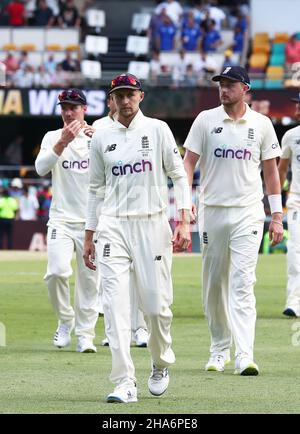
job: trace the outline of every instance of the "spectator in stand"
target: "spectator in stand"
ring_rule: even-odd
[[[167,15],[172,21],[176,27],[179,27],[181,18],[183,13],[183,9],[179,2],[178,2],[174,0],[168,0],[159,4],[155,9],[155,14],[159,15],[162,11],[164,9]]]
[[[33,86],[34,80],[34,67],[28,64],[23,68],[19,68],[14,75],[13,80],[15,86],[21,88],[30,88]]]
[[[23,69],[24,71],[27,65],[32,66],[30,60],[29,62],[28,53],[27,51],[22,51],[20,57],[18,61],[18,69]]]
[[[180,49],[179,56],[177,63],[176,63],[173,68],[172,75],[173,87],[177,87],[182,85],[185,79],[186,72],[188,63],[186,60],[185,51]]]
[[[208,8],[210,16],[215,22],[216,24],[216,30],[220,31],[223,24],[226,20],[226,15],[224,11],[218,6],[218,0],[210,0]]]
[[[195,51],[199,49],[201,40],[200,41],[201,35],[201,33],[199,25],[195,21],[193,12],[189,10],[187,18],[186,25],[183,27],[181,36],[182,44],[183,49],[187,51]]]
[[[0,250],[4,249],[4,241],[6,238],[7,244],[7,248],[11,250],[13,247],[13,224],[18,208],[18,203],[15,198],[12,197],[8,189],[4,189],[0,197]]]
[[[220,33],[215,29],[215,25],[213,22],[209,22],[211,23],[208,23],[207,30],[204,34],[202,41],[202,49],[205,53],[214,52],[216,51],[217,47],[221,45],[222,41]]]
[[[210,75],[216,73],[218,68],[218,66],[214,59],[208,56],[207,55],[206,53],[202,52],[197,60],[194,65],[194,68],[197,73],[199,78],[199,82],[204,84],[204,80],[206,79],[210,81]]]
[[[223,70],[228,67],[236,66],[238,64],[234,61],[233,57],[233,53],[232,50],[228,49],[224,51],[224,61],[221,69]]]
[[[34,25],[33,16],[34,18],[34,13],[36,9],[36,0],[24,0],[25,10],[25,12],[27,20],[27,25],[30,26]]]
[[[44,63],[45,68],[48,74],[50,74],[50,76],[54,74],[56,70],[57,63],[54,58],[54,56],[53,54],[49,54],[48,58]]]
[[[63,70],[63,68],[61,64],[57,64],[56,67],[55,72],[51,77],[51,81],[50,86],[60,88],[60,87],[64,88],[65,87],[69,87],[69,85],[71,81],[70,73],[67,72]]]
[[[45,27],[51,27],[54,23],[55,20],[52,9],[49,7],[46,0],[38,0],[37,3],[37,7],[35,11],[34,10],[33,21],[34,26]]]
[[[19,26],[23,26],[27,24],[26,14],[25,7],[22,1],[20,0],[13,0],[12,2],[8,4],[6,9],[8,14],[8,25],[11,26],[15,27]]]
[[[203,18],[200,25],[201,30],[205,33],[208,31],[211,25],[212,24],[216,25],[216,24],[215,20],[211,17],[209,9],[207,7],[204,12]]]
[[[285,49],[286,59],[286,63],[289,68],[295,63],[300,61],[300,41],[298,41],[295,34],[294,34],[290,36],[289,40],[286,45]]]
[[[64,5],[62,6],[60,15],[58,18],[58,23],[60,27],[64,28],[68,27],[72,27],[79,28],[81,23],[81,18],[80,18],[78,10],[74,4],[74,0],[66,0]]]
[[[151,80],[156,80],[158,75],[160,75],[162,72],[162,66],[160,58],[160,53],[158,50],[154,50],[152,53],[151,59],[150,62],[150,76]]]
[[[9,189],[9,193],[10,195],[11,196],[17,200],[18,204],[23,193],[23,184],[21,179],[19,178],[14,178],[11,182]]]
[[[162,22],[163,23],[159,24],[158,30],[157,41],[157,46],[158,50],[163,51],[170,51],[174,50],[175,46],[176,27],[175,26],[172,21],[167,14],[163,11],[161,15]]]
[[[200,84],[198,72],[194,69],[194,65],[191,63],[187,65],[183,83],[182,84],[186,87],[195,87],[199,85]]]
[[[235,53],[240,53],[240,55],[243,51],[244,41],[244,34],[242,28],[238,25],[237,24],[234,30],[234,43],[232,48]]]
[[[33,86],[37,88],[46,88],[50,87],[52,78],[50,74],[46,71],[46,69],[44,65],[40,65],[37,69],[37,71],[35,71],[33,79]]]
[[[72,53],[70,51],[66,51],[66,55],[65,59],[61,62],[62,69],[65,71],[70,72],[76,72],[80,71],[80,64],[78,60],[72,57]]]
[[[11,82],[12,78],[14,74],[17,70],[19,66],[18,65],[18,59],[10,52],[8,52],[3,62],[5,64],[6,68],[6,78],[7,82]]]
[[[27,186],[26,185],[23,189],[23,193],[20,199],[19,208],[19,216],[21,220],[28,220],[33,221],[37,220],[37,211],[39,208],[39,204],[37,199],[35,195],[29,194],[29,190]]]
[[[37,215],[38,219],[47,222],[49,218],[49,211],[51,203],[52,195],[50,191],[49,192],[49,188],[48,184],[43,184],[41,188],[38,190],[37,194],[37,198],[39,206],[38,210],[37,211]]]

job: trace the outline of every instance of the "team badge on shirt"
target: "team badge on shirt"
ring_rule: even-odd
[[[149,140],[147,136],[143,136],[142,139],[141,146],[142,144],[142,149],[149,149]]]
[[[253,140],[254,140],[254,130],[253,128],[249,128],[248,131],[248,139]]]

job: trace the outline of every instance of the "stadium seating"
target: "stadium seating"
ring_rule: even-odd
[[[127,38],[126,48],[126,52],[131,53],[133,53],[135,56],[144,55],[148,54],[149,48],[149,38],[147,37],[141,36],[129,35]]]
[[[84,60],[82,61],[81,62],[81,71],[85,78],[90,79],[100,79],[101,77],[101,66],[100,62],[96,61],[88,60]]]
[[[150,64],[149,62],[139,61],[130,61],[128,65],[128,72],[139,77],[139,79],[143,80],[147,80],[149,78],[150,70]]]
[[[104,36],[87,35],[85,41],[85,50],[87,53],[96,54],[103,54],[107,53],[108,49],[108,46],[109,42],[108,37]]]
[[[138,33],[140,33],[149,29],[151,18],[151,14],[149,13],[134,13],[132,17],[132,21],[131,26],[132,30],[134,30]]]

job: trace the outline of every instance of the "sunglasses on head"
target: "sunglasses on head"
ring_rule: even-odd
[[[58,96],[59,101],[63,101],[67,99],[70,99],[76,101],[80,101],[84,102],[86,101],[84,97],[78,92],[75,90],[63,90]]]
[[[129,85],[136,86],[140,86],[140,84],[134,77],[128,76],[119,76],[117,77],[111,81],[111,89],[118,86],[123,85]]]

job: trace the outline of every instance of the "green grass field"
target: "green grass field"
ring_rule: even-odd
[[[46,265],[45,259],[26,260],[25,252],[11,260],[9,256],[0,260],[0,321],[6,326],[6,346],[0,347],[0,413],[96,413],[101,414],[142,413],[146,414],[189,413],[300,413],[300,343],[295,330],[300,330],[300,321],[283,318],[281,313],[284,307],[286,274],[284,256],[279,255],[260,257],[257,269],[257,281],[256,290],[258,315],[255,356],[262,374],[257,377],[243,377],[233,375],[234,365],[233,360],[224,373],[206,373],[203,368],[209,355],[209,338],[206,321],[202,311],[200,280],[201,258],[193,256],[175,257],[173,266],[174,294],[173,346],[178,360],[171,370],[171,379],[169,389],[163,397],[157,398],[151,396],[147,388],[147,380],[150,370],[150,357],[147,349],[131,348],[136,367],[139,399],[137,404],[119,405],[106,404],[104,397],[113,390],[108,378],[111,360],[109,348],[98,346],[103,336],[103,319],[99,318],[97,329],[98,354],[80,354],[75,352],[75,338],[70,349],[58,350],[52,346],[52,336],[57,324],[49,304],[46,288],[42,280]],[[293,346],[292,335],[299,345]]]

